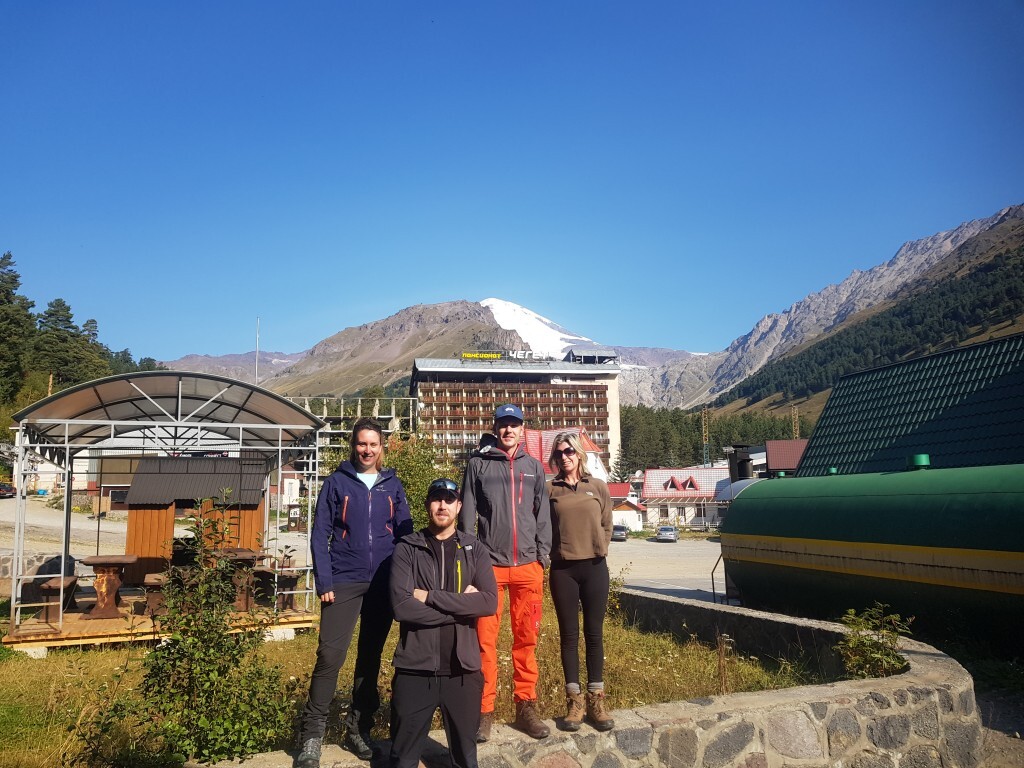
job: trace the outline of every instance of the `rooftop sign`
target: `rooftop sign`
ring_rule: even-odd
[[[528,350],[508,350],[506,351],[463,351],[461,354],[461,359],[468,360],[545,360],[549,359],[545,354]]]

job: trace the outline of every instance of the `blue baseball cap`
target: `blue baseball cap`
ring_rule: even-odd
[[[520,422],[524,421],[523,411],[517,406],[513,404],[505,404],[498,407],[495,412],[494,420],[497,421],[501,419],[510,417],[519,420]]]

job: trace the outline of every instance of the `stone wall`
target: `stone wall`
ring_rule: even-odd
[[[573,735],[553,729],[549,738],[536,742],[506,726],[496,726],[493,740],[479,749],[481,768],[623,768],[627,766],[669,766],[679,768],[976,768],[980,761],[981,729],[971,678],[959,664],[932,647],[906,639],[903,651],[910,665],[907,672],[889,678],[846,682],[766,692],[736,694],[613,712],[617,726],[608,733],[598,733],[586,726]],[[640,627],[714,642],[716,632],[730,635],[742,653],[779,657],[801,650],[818,659],[827,668],[837,663],[831,648],[843,629],[840,625],[627,590],[623,590],[622,606]]]

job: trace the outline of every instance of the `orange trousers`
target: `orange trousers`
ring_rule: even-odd
[[[493,566],[498,589],[497,612],[492,616],[478,618],[477,625],[484,682],[481,703],[481,713],[494,712],[497,693],[497,644],[506,588],[509,595],[509,609],[513,639],[512,651],[514,694],[514,701],[537,699],[536,687],[539,675],[535,652],[541,619],[544,572],[539,562],[516,566]]]

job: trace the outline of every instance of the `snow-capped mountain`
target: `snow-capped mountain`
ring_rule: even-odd
[[[532,351],[554,358],[562,358],[570,347],[593,347],[600,346],[590,339],[567,330],[551,320],[515,303],[496,298],[488,298],[478,303],[490,311],[498,325],[503,329],[517,332]]]

